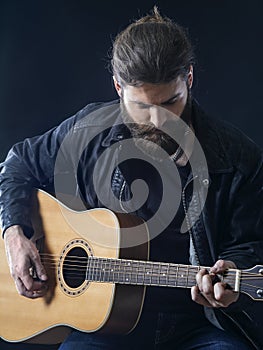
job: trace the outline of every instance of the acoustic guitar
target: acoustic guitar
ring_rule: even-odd
[[[69,209],[53,197],[42,191],[37,191],[32,210],[32,221],[35,233],[33,238],[36,242],[49,278],[49,290],[45,297],[34,299],[28,299],[18,294],[10,274],[5,254],[4,241],[0,241],[0,337],[8,341],[15,342],[30,340],[41,343],[54,343],[62,341],[71,328],[87,332],[99,331],[113,333],[127,333],[134,329],[140,317],[143,305],[146,286],[159,286],[189,288],[196,284],[195,277],[201,267],[197,266],[148,261],[149,253],[148,232],[146,224],[136,216],[125,214],[116,214],[107,209],[95,209],[79,212]],[[246,270],[230,269],[219,278],[235,291],[245,293],[255,300],[263,300],[263,265]],[[134,237],[127,233],[127,228],[134,228],[134,235],[140,235],[140,241],[145,243],[131,247]]]

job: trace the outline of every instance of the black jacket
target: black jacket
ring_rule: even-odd
[[[129,129],[122,123],[118,100],[107,103],[97,103],[88,105],[74,116],[66,120],[62,124],[40,136],[29,139],[15,145],[10,151],[5,161],[1,165],[0,187],[1,191],[0,203],[3,232],[11,225],[20,224],[29,238],[32,234],[30,219],[29,205],[32,188],[40,188],[57,195],[66,192],[74,198],[68,205],[81,210],[84,202],[86,207],[110,206],[113,210],[124,211],[134,211],[130,206],[132,196],[129,184],[129,170],[122,161],[122,151],[118,141],[129,138]],[[237,129],[221,121],[211,119],[204,114],[196,102],[193,103],[193,122],[195,133],[201,145],[208,168],[208,174],[204,168],[206,164],[195,162],[197,185],[185,212],[192,241],[190,259],[192,263],[210,267],[219,258],[234,261],[239,269],[246,269],[263,262],[263,236],[262,231],[263,217],[262,212],[263,184],[262,151]],[[257,349],[263,349],[263,342],[259,324],[253,310],[255,303],[242,294],[238,301],[225,309],[207,309],[207,317],[217,326],[244,333],[251,340]],[[106,158],[99,162],[105,150],[110,150]],[[98,188],[103,188],[103,193],[98,194]],[[96,179],[96,186],[92,180]]]

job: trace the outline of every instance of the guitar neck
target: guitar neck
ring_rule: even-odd
[[[171,263],[165,263],[144,261],[136,260],[116,259],[89,257],[87,270],[86,279],[90,281],[103,282],[109,282],[123,284],[154,286],[190,288],[196,284],[196,274],[204,267]],[[230,269],[223,275],[219,277],[221,281],[228,284],[234,291],[239,291],[240,277],[240,270]]]

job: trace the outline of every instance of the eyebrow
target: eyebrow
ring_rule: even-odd
[[[147,104],[140,101],[132,100],[129,101],[135,103],[136,103],[136,104],[145,108],[149,108],[154,105],[152,104]],[[161,105],[165,105],[168,104],[175,99],[179,97],[178,96],[181,94],[179,93],[175,94],[175,95],[171,97],[167,100],[161,103]]]

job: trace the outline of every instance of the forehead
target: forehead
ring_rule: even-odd
[[[186,82],[179,76],[177,79],[167,83],[158,84],[144,83],[140,86],[133,86],[127,85],[123,88],[124,96],[123,96],[126,101],[138,102],[141,103],[159,105],[166,101],[167,101],[177,94],[181,94],[185,91],[186,87]]]

